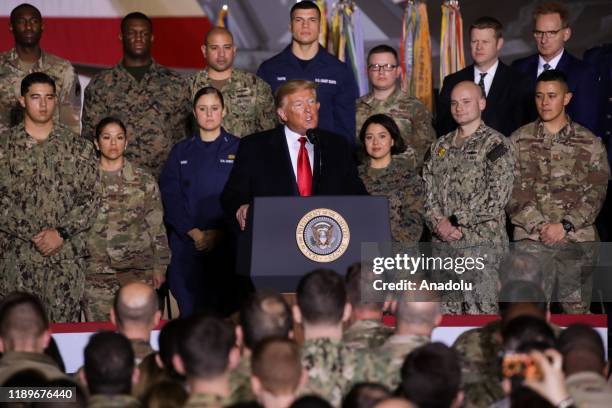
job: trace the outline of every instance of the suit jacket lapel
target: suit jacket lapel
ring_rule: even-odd
[[[498,95],[501,91],[502,88],[505,83],[507,74],[507,67],[500,60],[487,96],[487,105],[489,104],[489,100],[492,101],[498,101]]]
[[[277,137],[275,137],[270,139],[270,158],[273,162],[274,166],[279,182],[281,182],[286,190],[288,195],[297,195],[298,193],[296,178],[293,168],[283,127],[278,127]]]
[[[320,161],[322,153],[321,148],[321,143],[323,143],[322,139],[319,135],[318,143],[314,145],[313,155],[314,155],[313,162],[314,160],[313,167],[313,172],[312,191],[313,195],[317,194],[319,189],[318,189],[321,176],[320,172],[321,168],[321,163]]]

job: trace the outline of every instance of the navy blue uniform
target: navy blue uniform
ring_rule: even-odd
[[[169,275],[169,286],[177,300],[182,317],[199,310],[212,310],[221,313],[225,299],[223,291],[231,290],[225,283],[233,271],[231,255],[228,251],[227,242],[220,242],[213,250],[204,252],[196,250],[193,241],[186,233],[194,228],[205,230],[212,229],[227,230],[226,223],[219,198],[231,171],[240,140],[222,129],[220,136],[213,142],[203,142],[197,134],[175,145],[171,152],[160,177],[160,188],[165,211],[165,221],[169,228],[169,242],[172,253]]]
[[[273,93],[283,83],[288,80],[299,79],[314,81],[317,85],[317,99],[320,103],[318,127],[343,136],[353,145],[354,141],[356,116],[355,105],[358,94],[358,90],[353,73],[349,66],[340,61],[321,47],[313,59],[307,61],[301,61],[293,54],[290,45],[280,53],[262,63],[257,72],[257,76],[265,80],[271,86]]]

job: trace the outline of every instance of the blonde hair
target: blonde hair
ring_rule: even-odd
[[[314,91],[316,97],[316,88],[317,86],[315,82],[307,80],[289,80],[284,83],[276,90],[275,95],[275,107],[279,109],[282,105],[286,97],[298,91],[307,89]]]

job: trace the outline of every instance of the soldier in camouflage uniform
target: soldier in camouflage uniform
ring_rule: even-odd
[[[524,250],[537,254],[548,267],[545,285],[547,294],[551,294],[555,279],[559,282],[558,295],[566,312],[583,313],[588,311],[592,289],[590,283],[593,261],[597,258],[595,245],[580,244],[599,240],[594,223],[605,199],[609,172],[605,149],[600,139],[594,136],[589,130],[574,122],[566,115],[565,109],[571,98],[564,74],[556,70],[548,70],[541,74],[536,84],[536,103],[539,119],[522,127],[512,134],[511,138],[517,158],[514,187],[508,211],[515,227],[514,238]]]
[[[95,146],[100,153],[100,174],[102,189],[102,204],[94,223],[88,234],[88,246],[90,254],[87,271],[85,299],[87,321],[103,321],[107,319],[115,294],[120,287],[131,281],[139,281],[151,283],[158,289],[165,280],[165,272],[170,259],[170,254],[163,219],[163,209],[157,184],[153,177],[143,170],[132,165],[123,155],[128,144],[124,125],[120,120],[109,117],[102,120],[96,128]]]
[[[178,74],[152,60],[151,56],[152,32],[153,28],[150,19],[141,13],[131,13],[124,18],[121,23],[123,50],[123,59],[119,64],[94,76],[85,90],[83,113],[83,136],[93,141],[95,137],[95,125],[105,117],[111,116],[121,119],[126,125],[128,139],[132,141],[130,148],[126,153],[126,158],[134,165],[142,168],[157,178],[173,145],[186,136],[186,123],[192,109],[186,81]]]
[[[359,132],[367,118],[374,114],[384,113],[394,119],[401,132],[401,136],[408,148],[405,154],[415,155],[418,169],[422,167],[425,154],[430,146],[436,139],[436,134],[432,124],[432,115],[421,102],[400,89],[397,80],[400,74],[400,68],[398,64],[397,52],[393,48],[386,45],[380,45],[375,47],[369,52],[367,69],[369,81],[372,86],[372,91],[358,99],[356,103],[356,130]]]
[[[423,232],[423,185],[421,177],[415,171],[416,163],[403,153],[405,149],[405,145],[395,121],[387,115],[377,114],[368,118],[362,127],[359,138],[367,157],[366,163],[360,165],[358,169],[359,175],[370,195],[379,195],[388,197],[392,238],[394,242],[406,247],[413,243],[418,242]]]
[[[451,113],[459,126],[457,130],[445,135],[432,145],[423,170],[425,185],[425,217],[428,227],[434,234],[434,242],[446,242],[444,249],[450,251],[442,255],[455,257],[486,258],[486,269],[477,273],[478,281],[474,282],[473,290],[463,294],[465,312],[478,313],[495,313],[497,284],[495,271],[508,244],[504,209],[512,191],[514,156],[505,137],[482,123],[480,118],[486,102],[480,88],[472,82],[464,81],[456,85],[451,94]],[[457,308],[462,296],[458,291],[453,291],[445,304],[446,312],[461,312]],[[473,279],[476,272],[461,275],[461,279]],[[451,277],[458,278],[452,270],[444,279]]]
[[[76,133],[80,133],[81,90],[78,78],[72,65],[66,60],[45,52],[40,47],[43,24],[40,12],[37,8],[28,4],[22,4],[11,11],[9,30],[14,34],[15,48],[0,54],[0,134],[22,121],[22,111],[18,101],[21,81],[28,74],[34,72],[43,72],[53,78],[56,84],[58,99],[53,118],[55,123],[62,123]]]
[[[188,82],[192,100],[198,90],[206,86],[212,86],[222,92],[226,111],[222,124],[223,128],[230,133],[238,137],[243,137],[253,133],[271,129],[276,126],[274,102],[270,86],[260,78],[253,74],[233,67],[234,57],[236,53],[236,47],[233,43],[233,37],[230,31],[221,27],[215,27],[208,32],[202,50],[208,65],[207,68],[193,75]]]
[[[25,121],[0,137],[0,297],[13,290],[20,290],[38,294],[45,305],[52,321],[77,321],[79,316],[79,303],[83,294],[85,261],[87,255],[86,232],[91,227],[100,203],[98,176],[93,145],[79,138],[63,124],[53,122],[53,113],[56,102],[54,81],[47,75],[40,72],[27,75],[22,82],[22,96],[20,101],[25,110]]]

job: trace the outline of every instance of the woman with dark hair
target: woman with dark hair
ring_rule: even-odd
[[[85,310],[87,321],[109,321],[109,314],[116,291],[122,286],[133,281],[140,281],[152,284],[155,288],[159,288],[165,280],[165,274],[170,256],[165,228],[163,224],[163,209],[158,186],[154,177],[144,170],[130,163],[124,156],[128,143],[125,125],[118,118],[106,117],[97,124],[94,143],[100,157],[99,170],[101,185],[102,204],[92,227],[88,233],[88,246],[90,254],[86,278],[85,293]]]
[[[224,215],[219,198],[231,171],[240,140],[226,131],[220,126],[225,113],[223,95],[216,88],[208,86],[201,89],[194,95],[193,112],[198,128],[192,136],[174,145],[160,177],[160,185],[165,211],[165,220],[169,228],[169,237],[172,256],[169,272],[170,289],[177,300],[181,316],[186,316],[198,311],[205,311],[226,314],[230,311],[233,288],[230,279],[233,273],[232,260]]]
[[[421,177],[416,173],[414,160],[410,156],[402,154],[407,149],[397,126],[393,119],[383,114],[376,114],[369,117],[364,123],[360,131],[359,138],[367,156],[365,163],[359,166],[359,175],[370,195],[380,195],[388,197],[392,238],[395,243],[406,245],[419,241],[423,230],[422,210],[423,206],[423,189]]]

